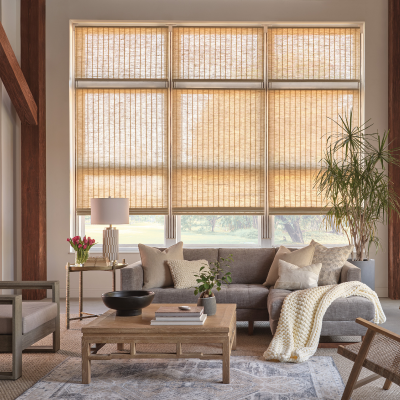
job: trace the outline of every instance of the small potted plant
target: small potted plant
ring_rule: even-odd
[[[67,238],[67,240],[75,251],[75,266],[83,266],[87,260],[89,256],[89,252],[90,248],[96,244],[95,239],[91,239],[90,237],[86,238],[86,235],[83,239],[79,236],[76,236],[72,238]]]
[[[233,257],[231,254],[226,258],[220,258],[220,261],[216,261],[210,264],[209,268],[206,266],[202,266],[199,271],[199,274],[194,275],[198,284],[195,288],[194,294],[196,295],[201,294],[196,305],[204,307],[204,313],[208,315],[208,316],[215,315],[216,311],[216,299],[214,294],[211,290],[215,289],[220,292],[222,283],[228,284],[232,282],[231,272],[224,272],[223,268],[230,268],[227,264],[233,261]]]

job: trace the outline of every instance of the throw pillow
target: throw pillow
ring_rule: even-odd
[[[205,267],[202,272],[210,271],[208,262],[205,260],[188,261],[186,260],[167,260],[173,280],[175,289],[180,289],[191,288],[197,286],[198,284],[196,280],[199,279],[195,275],[199,275],[200,268],[203,266]]]
[[[267,278],[263,285],[268,287],[274,285],[278,279],[279,261],[281,259],[288,262],[300,267],[304,267],[312,264],[312,261],[315,249],[314,246],[308,246],[298,250],[292,251],[283,246],[280,246],[271,265]]]
[[[144,284],[143,289],[173,286],[172,277],[167,262],[169,260],[183,260],[183,242],[179,242],[163,251],[143,244],[138,244],[144,274],[143,279]]]
[[[322,265],[321,263],[309,265],[310,266],[299,267],[283,260],[279,260],[279,277],[275,284],[274,289],[299,290],[314,288],[318,286],[318,280],[319,274],[321,270]]]
[[[319,277],[318,285],[321,286],[327,285],[338,284],[339,283],[341,271],[343,266],[350,255],[353,249],[353,245],[349,245],[342,247],[338,247],[328,248],[312,240],[310,244],[315,250],[312,262],[313,264],[318,263],[322,263],[322,268]]]

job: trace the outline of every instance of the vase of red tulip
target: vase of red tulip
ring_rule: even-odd
[[[67,238],[67,240],[75,251],[75,266],[83,266],[87,260],[89,256],[89,249],[95,245],[95,239],[91,239],[90,237],[86,238],[86,236],[82,238],[80,236],[76,236],[72,238]]]

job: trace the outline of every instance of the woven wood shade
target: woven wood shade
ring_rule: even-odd
[[[265,199],[265,92],[261,90],[173,90],[172,170],[172,207],[175,214],[217,213],[222,214],[263,214]]]
[[[167,181],[168,177],[167,162],[167,90],[161,89],[76,89],[76,212],[81,215],[90,214],[90,199],[107,197],[120,198],[129,198],[130,214],[167,214],[168,204]]]
[[[268,32],[268,78],[274,80],[360,80],[360,28],[270,28]]]
[[[263,80],[263,28],[233,27],[175,27],[173,31],[173,79],[189,79],[258,80]]]
[[[326,206],[314,187],[314,179],[320,168],[320,161],[323,156],[329,134],[338,132],[338,126],[327,117],[338,121],[338,115],[346,116],[353,109],[353,126],[359,125],[359,92],[348,90],[270,90],[268,97],[268,128],[269,208],[271,214],[285,214],[323,211]]]
[[[75,27],[75,78],[80,79],[167,79],[168,29],[164,27]]]

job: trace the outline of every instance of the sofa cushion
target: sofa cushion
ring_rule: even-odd
[[[219,258],[227,258],[231,253],[234,261],[229,263],[230,267],[223,270],[231,272],[232,279],[232,283],[239,284],[262,284],[265,280],[268,274],[269,269],[275,256],[275,248],[219,248]]]
[[[22,333],[25,334],[53,319],[57,317],[58,308],[56,303],[42,302],[34,302],[31,301],[27,302],[22,302]],[[0,334],[12,334],[12,305],[5,304],[7,305],[0,305]]]
[[[183,242],[178,242],[178,243],[162,251],[158,249],[142,244],[138,244],[143,270],[144,280],[143,288],[146,289],[156,287],[167,287],[173,285],[173,282],[169,267],[167,264],[167,260],[183,260]]]
[[[299,249],[292,250],[287,248],[284,246],[280,246],[276,253],[272,263],[265,282],[264,283],[265,286],[269,287],[273,286],[276,282],[278,278],[279,274],[279,260],[283,260],[299,267],[303,267],[311,265],[315,249],[313,246],[309,246]]]
[[[267,299],[269,291],[267,288],[262,285],[256,284],[232,284],[230,285],[222,285],[220,293],[216,291],[214,293],[216,297],[217,303],[236,303],[238,309],[267,309]],[[197,303],[198,296],[193,295],[195,289],[176,289],[172,287],[168,288],[158,288],[150,289],[155,292],[154,303],[176,303],[183,304]]]
[[[299,290],[313,288],[318,286],[318,279],[322,264],[314,264],[302,267],[295,265],[280,259],[279,262],[279,276],[274,286],[276,289]]]
[[[203,260],[203,259],[207,260],[209,264],[217,261],[218,259],[218,249],[216,248],[183,248],[183,254],[184,260],[192,261],[199,260]]]
[[[339,298],[332,302],[332,303],[328,308],[323,319],[325,321],[354,321],[358,317],[363,318],[369,321],[374,318],[375,312],[374,304],[372,302],[365,298],[357,296],[352,296],[347,298]],[[271,320],[279,320],[281,310],[285,297],[293,291],[280,289],[271,289],[268,298],[268,311]]]
[[[198,260],[194,261],[182,260],[168,260],[167,262],[169,266],[173,280],[175,289],[179,289],[192,288],[198,285],[197,280],[200,275],[200,269],[203,267],[202,273],[210,274],[209,264],[208,264],[207,260]]]

